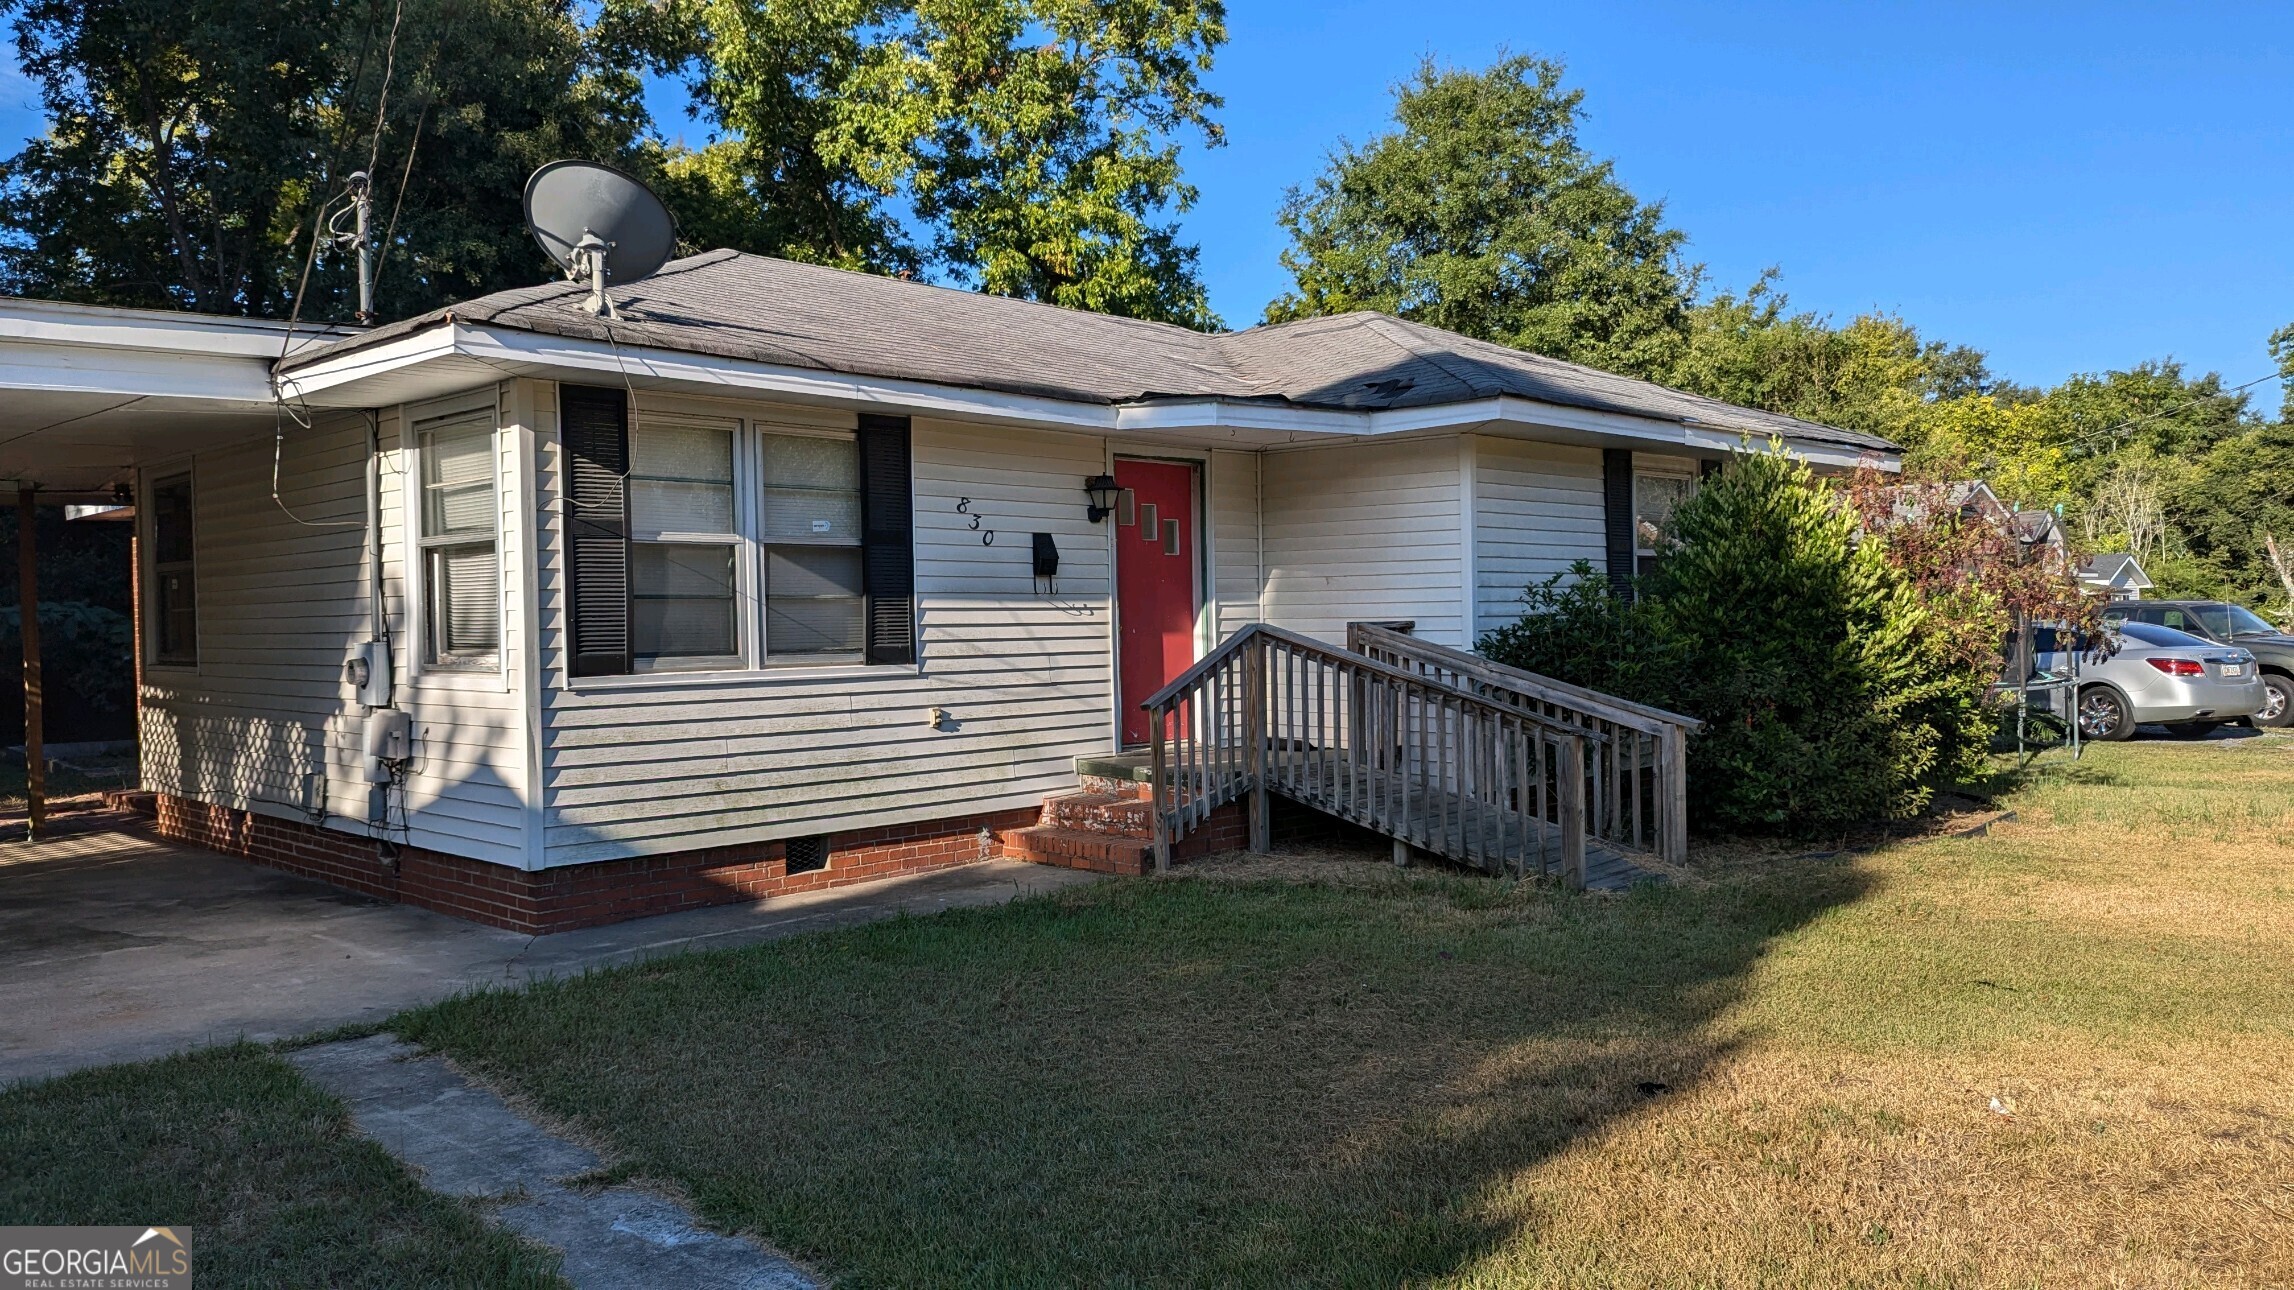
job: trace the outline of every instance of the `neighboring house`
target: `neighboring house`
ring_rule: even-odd
[[[720,251],[616,292],[619,321],[600,321],[565,283],[514,290],[316,346],[269,325],[17,302],[1,303],[1,471],[76,503],[133,490],[141,539],[143,775],[165,831],[432,907],[537,931],[976,858],[1075,777],[1075,762],[1142,739],[1139,703],[1237,628],[1259,621],[1342,643],[1350,620],[1406,620],[1427,640],[1463,647],[1516,615],[1524,586],[1584,559],[1622,578],[1646,552],[1645,532],[1726,454],[1773,439],[1827,470],[1897,462],[1885,441],[1733,406],[1368,313],[1217,335]],[[406,755],[404,776],[378,785],[374,741]]]
[[[2081,562],[2076,571],[2082,588],[2109,601],[2140,601],[2143,592],[2153,586],[2134,555],[2126,553],[2101,553],[2089,557]]]
[[[1889,489],[1895,514],[1902,519],[1919,518],[1931,504],[1955,509],[1963,520],[1981,519],[2013,535],[2028,556],[2043,554],[2058,561],[2069,561],[2069,541],[2060,516],[2048,508],[2018,509],[2002,500],[1983,480],[1959,480],[1936,485],[1912,484]]]

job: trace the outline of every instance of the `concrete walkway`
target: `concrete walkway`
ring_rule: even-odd
[[[722,906],[544,937],[502,931],[412,907],[382,903],[214,853],[126,831],[93,831],[33,844],[0,844],[0,1082],[50,1076],[86,1066],[149,1058],[199,1044],[283,1038],[383,1017],[481,984],[509,984],[661,954],[732,946],[891,916],[989,904],[1093,880],[1089,874],[1002,861],[750,904]]]
[[[759,1290],[814,1290],[821,1282],[783,1257],[752,1242],[706,1231],[676,1202],[628,1187],[583,1189],[576,1180],[599,1169],[602,1161],[586,1149],[550,1134],[520,1116],[491,1091],[465,1081],[442,1061],[385,1035],[300,1049],[288,1056],[310,1079],[345,1104],[359,1130],[398,1158],[429,1188],[449,1195],[502,1203],[495,1217],[513,1231],[562,1251],[562,1273],[579,1290],[649,1286]]]

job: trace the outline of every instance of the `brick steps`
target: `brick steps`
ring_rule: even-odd
[[[1141,839],[1152,839],[1152,802],[1135,797],[1090,792],[1077,792],[1044,798],[1040,823],[1045,826]]]
[[[1036,826],[1006,830],[1001,835],[1005,857],[1055,866],[1112,874],[1141,875],[1152,870],[1152,803],[1135,791],[1146,786],[1087,776],[1079,790],[1044,797]]]
[[[1003,830],[999,835],[1005,858],[1108,874],[1143,875],[1153,871],[1153,808],[1149,784],[1137,778],[1092,772],[1099,766],[1079,763],[1079,789],[1044,797],[1036,825]],[[1214,814],[1213,820],[1181,840],[1173,849],[1173,861],[1182,861],[1243,844],[1242,807],[1238,802]]]
[[[1130,876],[1141,876],[1153,870],[1152,843],[1145,839],[1053,826],[1041,825],[1005,831],[1001,836],[1005,857],[1059,867]]]

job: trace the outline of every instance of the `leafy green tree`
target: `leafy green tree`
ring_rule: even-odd
[[[1930,410],[1939,403],[1985,394],[2016,402],[2016,393],[1991,376],[1982,352],[1924,338],[1904,320],[1887,314],[1861,314],[1843,326],[1812,312],[1790,312],[1788,298],[1776,288],[1777,270],[1770,269],[1742,294],[1723,292],[1689,310],[1687,346],[1665,380],[1676,387],[1731,402],[1917,445]]]
[[[1631,375],[1660,378],[1672,370],[1686,344],[1688,308],[1701,271],[1680,260],[1686,235],[1666,225],[1661,204],[1640,202],[1577,138],[1584,92],[1563,87],[1559,63],[1517,54],[1481,71],[1442,68],[1429,59],[1395,93],[1395,130],[1360,146],[1342,144],[1310,189],[1291,189],[1279,218],[1293,241],[1281,257],[1296,286],[1266,309],[1268,322],[1376,309],[1491,341]]]
[[[1196,272],[1197,249],[1181,241],[1173,218],[1197,197],[1180,176],[1179,138],[1192,131],[1215,145],[1222,135],[1209,114],[1221,104],[1200,82],[1225,34],[1219,0],[670,0],[609,0],[604,24],[611,44],[640,52],[658,69],[682,72],[701,114],[725,134],[695,159],[672,158],[669,183],[715,196],[711,226],[740,248],[882,271],[934,270],[993,293],[1201,327],[1216,325]]]
[[[2281,406],[2279,417],[2280,422],[2294,423],[2294,323],[2290,323],[2273,332],[2268,339],[2269,352],[2276,364],[2281,385]]]
[[[345,154],[352,141],[312,109],[337,87],[331,6],[322,0],[244,6],[210,0],[33,0],[14,8],[18,61],[40,89],[51,128],[0,169],[0,218],[10,233],[0,252],[0,280],[10,292],[98,302],[258,313],[275,312],[292,275],[286,232],[298,221],[315,174],[312,156]]]
[[[379,233],[390,233],[377,301],[387,317],[538,279],[548,266],[525,235],[519,201],[525,174],[556,155],[630,159],[644,122],[634,77],[589,67],[569,0],[254,0],[19,0],[12,8],[19,60],[40,88],[50,130],[0,167],[0,286],[14,292],[107,303],[277,316],[289,313],[309,255],[317,206],[338,200],[346,176],[375,162]],[[345,318],[356,303],[347,256],[320,256],[304,295],[306,316]]]
[[[840,103],[867,47],[867,36],[894,12],[885,0],[606,0],[597,27],[598,46],[611,59],[681,78],[690,96],[691,110],[719,133],[700,150],[664,150],[658,177],[688,245],[723,247],[867,271],[912,273],[922,269],[922,258],[893,203],[822,147],[838,126]]]

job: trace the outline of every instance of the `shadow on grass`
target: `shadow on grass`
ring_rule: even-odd
[[[1486,1201],[1524,1170],[1667,1090],[1692,1086],[1727,1048],[1709,1024],[1736,1000],[1768,943],[1864,891],[1858,870],[1819,863],[1697,890],[1647,888],[1610,900],[1458,877],[1376,887],[1201,881],[1107,883],[1048,898],[602,972],[525,991],[476,995],[404,1015],[393,1025],[581,1127],[625,1167],[682,1188],[713,1223],[763,1236],[836,1272],[840,1285],[941,1284],[1391,1283],[1458,1271],[1517,1233]]]

